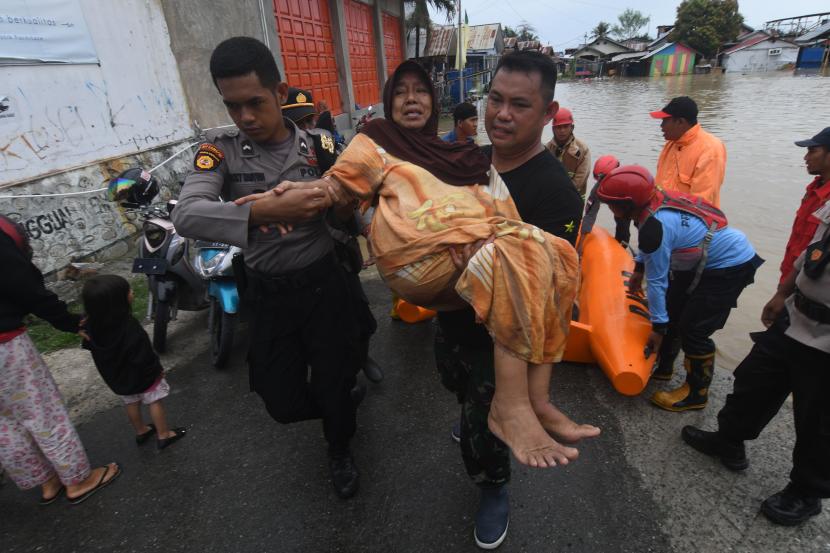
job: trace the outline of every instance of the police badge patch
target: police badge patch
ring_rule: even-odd
[[[334,141],[332,137],[326,134],[321,134],[321,144],[322,148],[332,154],[334,153],[335,149],[334,145]]]
[[[213,144],[209,143],[202,143],[198,149],[194,161],[194,169],[201,171],[210,171],[216,169],[220,164],[224,158],[224,153],[217,147]]]

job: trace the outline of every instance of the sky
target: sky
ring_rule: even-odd
[[[618,3],[613,0],[462,0],[462,10],[467,12],[470,25],[496,23],[515,28],[524,20],[531,23],[544,44],[553,46],[557,51],[583,44],[585,34],[589,34],[599,21],[604,21],[613,24],[617,23],[617,16],[628,7],[651,17],[648,33],[654,38],[656,25],[674,24],[679,0],[626,0]],[[785,2],[775,2],[768,0],[745,0],[738,3],[746,24],[761,29],[766,21],[830,11],[830,3],[826,0],[789,0]],[[433,22],[446,25],[446,16],[431,10]]]

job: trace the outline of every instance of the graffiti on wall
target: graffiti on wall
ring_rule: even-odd
[[[44,273],[50,273],[63,267],[73,261],[94,253],[137,232],[141,224],[134,213],[108,201],[104,191],[59,197],[50,196],[3,200],[5,213],[23,225],[27,232],[34,252],[34,260]],[[104,187],[108,178],[131,166],[152,167],[182,148],[181,143],[130,158],[123,159],[105,166],[91,166],[40,180],[36,183],[14,188],[15,194],[36,194],[40,192],[80,192],[91,191]],[[192,151],[186,150],[154,173],[161,185],[161,192],[156,201],[165,201],[178,194],[178,182],[184,178],[192,163]]]
[[[99,63],[83,65],[0,65],[0,98],[14,116],[0,118],[0,186],[19,183],[105,160],[126,156],[185,139],[193,133],[176,60],[169,46],[169,36],[160,2],[148,2],[144,0],[124,0],[117,2],[99,2],[95,0],[78,0],[87,26],[96,47]],[[113,21],[120,21],[118,32],[113,32]]]
[[[15,99],[17,123],[10,129],[8,123],[0,128],[0,172],[4,174],[2,181],[13,181],[38,174],[49,168],[61,169],[74,160],[81,162],[108,157],[117,152],[134,152],[184,138],[192,132],[185,126],[171,126],[170,121],[181,120],[181,111],[173,102],[166,91],[146,90],[111,108],[107,92],[89,81],[82,91],[82,97],[75,96],[76,102],[63,105],[43,104],[35,105],[21,88],[4,95]],[[143,113],[144,117],[138,117],[135,112]]]

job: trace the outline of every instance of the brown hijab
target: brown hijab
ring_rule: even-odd
[[[391,154],[401,159],[422,167],[447,184],[458,186],[487,183],[490,160],[477,145],[469,143],[446,143],[437,136],[439,113],[434,87],[425,69],[415,61],[407,60],[400,64],[385,84],[383,95],[385,119],[372,120],[361,131]],[[395,86],[404,73],[412,73],[418,75],[427,86],[432,96],[432,112],[425,126],[419,130],[407,130],[392,121],[392,107]]]

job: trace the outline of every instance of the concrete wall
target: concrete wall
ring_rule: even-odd
[[[202,0],[160,0],[170,35],[169,46],[175,56],[191,115],[201,128],[210,128],[231,123],[209,73],[209,59],[214,48],[222,41],[233,36],[250,36],[263,41],[271,47],[280,70],[284,74],[276,33],[272,0],[235,0],[231,2],[206,2]]]
[[[765,41],[758,44],[733,53],[726,56],[723,64],[726,70],[732,72],[758,72],[775,71],[785,66],[795,64],[798,56],[799,47],[779,41],[774,42]],[[770,56],[768,51],[772,48],[781,48],[780,55]]]
[[[187,146],[193,139],[190,116],[175,59],[169,47],[170,40],[160,0],[121,0],[117,2],[81,0],[81,7],[101,65],[51,65],[0,67],[0,87],[14,83],[1,93],[11,96],[15,117],[0,119],[0,210],[23,223],[29,234],[38,266],[48,274],[75,260],[116,245],[126,249],[125,239],[138,230],[130,216],[108,202],[102,189],[108,179],[131,166],[152,167],[182,151],[155,173],[163,187],[163,199],[177,193],[177,181],[191,165],[192,152]]]
[[[99,252],[116,244],[120,246],[116,253],[127,254],[127,245],[122,241],[139,230],[134,217],[107,200],[105,191],[86,193],[106,186],[106,180],[131,167],[152,168],[182,149],[184,145],[176,144],[106,162],[99,163],[38,180],[13,191],[17,194],[39,194],[74,193],[70,196],[30,198],[26,197],[0,199],[3,213],[22,223],[28,232],[35,256],[34,261],[46,275],[56,271],[71,262]],[[154,172],[162,187],[161,199],[165,200],[178,195],[178,180],[183,178],[192,163],[192,152],[189,148]]]
[[[175,61],[168,47],[169,40],[163,14],[157,1],[125,0],[114,2],[82,0],[81,5],[101,65],[45,65],[0,67],[0,94],[9,96],[14,116],[0,119],[0,188],[109,158],[121,156],[183,140],[191,135],[186,103]]]

